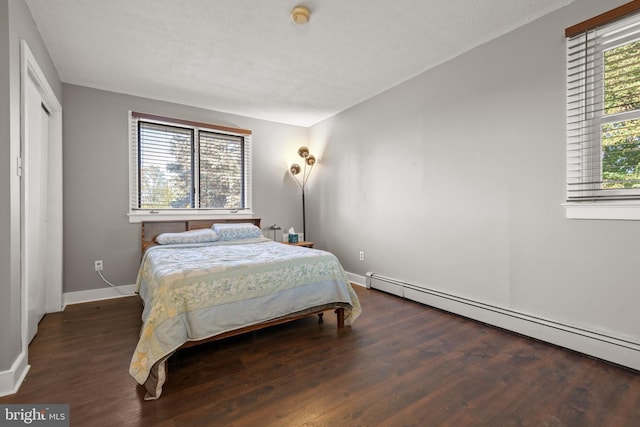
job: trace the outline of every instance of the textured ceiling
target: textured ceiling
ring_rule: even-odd
[[[299,2],[284,0],[26,0],[63,82],[303,126],[309,126],[348,108],[458,55],[569,3],[574,0],[315,0]],[[296,25],[289,18],[290,10],[299,3],[311,9],[311,21],[305,25]]]

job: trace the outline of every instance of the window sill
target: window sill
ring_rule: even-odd
[[[568,219],[583,219],[606,220],[640,220],[640,199],[628,202],[567,202],[562,205],[565,209],[565,217]]]
[[[249,219],[253,218],[253,212],[249,211],[234,212],[202,211],[182,211],[176,212],[154,211],[152,214],[152,211],[136,211],[127,213],[129,219],[129,223],[137,223],[153,221],[178,221],[204,219],[227,219],[231,218],[244,219]]]

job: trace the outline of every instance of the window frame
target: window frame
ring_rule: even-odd
[[[606,114],[604,107],[605,98],[604,73],[605,52],[640,39],[638,35],[628,35],[614,44],[604,47],[599,47],[590,55],[599,65],[598,70],[586,75],[582,81],[586,87],[593,84],[594,79],[600,79],[603,86],[583,90],[578,93],[571,91],[570,77],[569,65],[571,60],[570,39],[583,36],[585,44],[590,36],[595,38],[594,29],[615,28],[619,20],[630,17],[635,14],[633,20],[640,21],[640,0],[636,0],[566,29],[567,49],[566,55],[567,61],[567,168],[566,187],[567,201],[561,205],[565,208],[565,214],[567,219],[591,219],[640,220],[640,189],[602,189],[602,129],[605,124],[634,119],[640,119],[640,111],[625,112]],[[579,104],[584,117],[581,119],[587,132],[597,134],[598,137],[578,145],[571,133],[577,128],[571,128],[570,107],[571,102]],[[576,179],[580,182],[584,191],[582,199],[572,195],[571,185],[575,184]],[[574,153],[576,149],[581,151],[577,157]],[[591,106],[588,100],[595,100]],[[580,166],[584,163],[588,166]]]
[[[129,111],[129,201],[128,216],[130,224],[146,221],[164,221],[194,219],[247,218],[253,218],[252,203],[252,134],[250,130],[167,117],[133,111]],[[138,149],[138,121],[188,129],[192,129],[194,141],[200,131],[243,138],[242,169],[243,178],[242,195],[244,207],[236,209],[223,209],[194,207],[190,208],[178,208],[156,209],[139,208],[139,191],[140,161]],[[200,174],[200,159],[192,158],[193,167],[192,174],[193,185],[197,185]],[[197,195],[192,198],[199,199]]]

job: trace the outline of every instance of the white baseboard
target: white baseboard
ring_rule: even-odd
[[[348,280],[352,283],[361,286],[365,287],[366,280],[365,276],[357,275],[352,273],[346,272]]]
[[[117,298],[128,296],[135,295],[135,284],[127,285],[118,286],[117,288],[121,293],[112,287],[108,287],[83,291],[69,292],[63,294],[63,306],[67,305],[101,300]]]
[[[22,352],[14,362],[10,370],[2,371],[0,373],[0,397],[15,394],[21,385],[30,367],[27,363],[26,353]]]
[[[640,371],[640,344],[624,337],[617,337],[596,331],[580,328],[564,324],[551,320],[495,306],[391,279],[387,281],[375,281],[371,277],[366,277],[365,284],[374,288],[430,306],[540,340]]]

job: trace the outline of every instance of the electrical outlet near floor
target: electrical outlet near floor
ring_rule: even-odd
[[[103,269],[103,261],[101,260],[95,260],[95,264],[94,264],[96,272],[104,270]]]
[[[359,256],[360,261],[364,261],[365,257],[364,251],[360,251]]]

